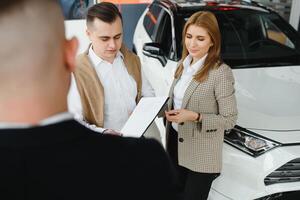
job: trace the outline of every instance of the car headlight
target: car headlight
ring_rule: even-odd
[[[225,132],[225,136],[224,138],[225,142],[252,156],[256,157],[276,147],[281,145],[281,144],[266,138],[257,134],[253,132],[238,126],[235,126],[234,128],[229,131]]]

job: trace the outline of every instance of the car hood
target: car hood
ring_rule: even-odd
[[[300,66],[286,66],[284,67],[252,68],[242,69],[234,69],[233,71],[235,78],[235,85],[238,108],[239,115],[237,124],[245,128],[252,129],[282,131],[300,130]]]
[[[249,130],[265,137],[273,140],[282,144],[300,144],[300,131],[273,131],[275,130],[270,131],[266,131],[253,129],[249,129]]]

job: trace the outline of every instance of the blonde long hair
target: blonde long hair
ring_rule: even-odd
[[[203,67],[194,75],[194,79],[199,82],[203,82],[208,76],[210,70],[214,68],[218,68],[221,64],[222,62],[220,57],[221,43],[221,36],[217,20],[214,14],[210,12],[206,11],[200,11],[195,13],[189,18],[184,27],[182,35],[182,42],[183,48],[181,60],[179,65],[175,73],[175,78],[179,78],[181,75],[183,71],[183,66],[182,62],[188,55],[189,54],[185,44],[186,33],[189,26],[191,25],[195,25],[204,28],[208,33],[211,39],[213,45],[212,45],[208,51],[208,54],[204,63]]]

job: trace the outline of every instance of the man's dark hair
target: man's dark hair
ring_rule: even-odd
[[[117,18],[118,17],[122,20],[122,16],[118,8],[115,4],[108,2],[103,2],[96,4],[89,8],[87,15],[87,24],[89,24],[93,22],[95,18],[97,18],[102,21],[108,23],[113,23]]]

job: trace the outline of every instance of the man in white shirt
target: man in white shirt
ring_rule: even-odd
[[[77,68],[74,74],[76,85],[74,79],[69,95],[69,109],[79,121],[82,121],[90,127],[94,127],[102,132],[108,132],[112,133],[120,131],[130,116],[141,96],[145,97],[154,96],[154,91],[145,77],[141,69],[141,65],[138,57],[128,50],[123,43],[122,16],[118,9],[113,3],[103,2],[93,6],[88,10],[87,19],[87,28],[86,33],[92,43],[86,52],[78,56],[77,61]]]

